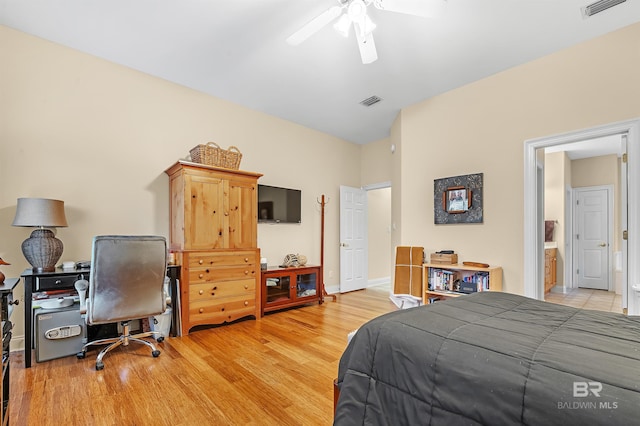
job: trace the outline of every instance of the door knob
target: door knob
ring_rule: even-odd
[[[350,246],[346,243],[340,243],[340,247],[347,247]]]
[[[604,243],[600,243],[599,246],[600,247],[606,247],[607,245],[607,244],[603,242]]]

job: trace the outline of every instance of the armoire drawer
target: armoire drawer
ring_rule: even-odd
[[[189,271],[189,283],[197,283],[219,281],[244,279],[245,278],[251,278],[255,279],[256,273],[256,264],[249,264],[251,265],[229,266],[210,266],[203,268],[194,268]]]
[[[225,299],[218,303],[213,303],[210,301],[201,301],[189,303],[189,318],[191,322],[198,323],[209,323],[214,324],[233,321],[248,315],[254,315],[256,307],[254,298],[240,297],[230,297]]]
[[[255,251],[235,251],[233,252],[210,252],[190,253],[188,264],[189,268],[193,268],[210,266],[233,265],[244,265],[255,264],[257,261]]]
[[[246,280],[216,282],[212,283],[194,284],[189,284],[189,299],[191,304],[203,300],[209,300],[209,303],[219,303],[219,299],[238,296],[246,298],[254,298],[255,294],[256,284],[255,279],[244,279]]]

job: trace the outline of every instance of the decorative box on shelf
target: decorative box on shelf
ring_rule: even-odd
[[[443,264],[458,264],[458,255],[454,253],[430,253],[430,263]]]

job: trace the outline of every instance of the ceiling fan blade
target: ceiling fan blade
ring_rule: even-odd
[[[364,64],[368,64],[373,62],[378,59],[377,51],[375,45],[372,33],[364,34],[357,27],[355,31],[360,52],[363,65]]]
[[[285,40],[291,45],[298,45],[327,25],[338,17],[342,12],[342,7],[338,6],[333,6],[322,13],[313,19]]]
[[[446,0],[374,0],[374,5],[377,9],[401,13],[428,18],[438,17],[443,14],[446,6]]]

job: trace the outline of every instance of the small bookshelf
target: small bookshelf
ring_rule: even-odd
[[[502,276],[503,272],[501,267],[489,267],[485,268],[460,264],[451,264],[423,263],[423,281],[425,288],[423,296],[423,304],[432,303],[437,300],[442,300],[453,297],[457,297],[470,294],[461,290],[474,288],[476,292],[481,291],[502,291]]]

